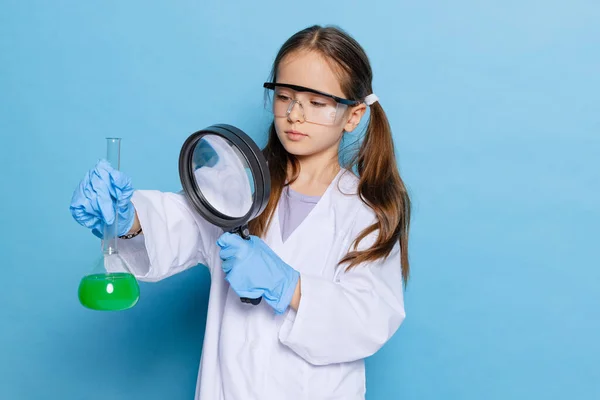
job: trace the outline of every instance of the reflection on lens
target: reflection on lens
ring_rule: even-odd
[[[215,209],[228,217],[239,218],[247,214],[250,210],[253,202],[254,182],[249,165],[237,147],[225,139],[217,135],[205,135],[197,142],[192,158],[192,165],[197,187],[207,202]]]

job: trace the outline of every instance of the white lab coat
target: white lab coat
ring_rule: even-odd
[[[211,274],[211,283],[206,327],[195,399],[208,400],[352,400],[365,399],[365,385],[364,358],[374,354],[396,331],[405,318],[399,248],[398,244],[387,259],[356,267],[346,272],[336,264],[347,252],[358,233],[375,221],[375,214],[360,201],[356,193],[358,179],[350,172],[342,170],[335,178],[316,206],[286,241],[282,242],[277,209],[264,241],[285,261],[301,273],[301,301],[297,312],[291,309],[278,316],[266,302],[253,306],[242,302],[224,278],[216,240],[223,231],[204,220],[193,211],[181,194],[137,190],[132,197],[144,234],[132,239],[119,241],[120,253],[139,280],[156,282],[200,263],[208,266]],[[374,233],[362,241],[360,248],[367,248],[375,237]]]

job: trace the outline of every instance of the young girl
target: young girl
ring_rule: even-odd
[[[246,241],[207,222],[195,213],[182,194],[132,189],[129,178],[102,161],[86,175],[74,194],[70,210],[77,221],[99,235],[105,223],[114,223],[113,203],[116,197],[121,236],[120,253],[139,280],[157,281],[201,263],[211,270],[211,283],[208,313],[196,395],[197,400],[365,399],[364,359],[377,351],[395,333],[404,318],[403,287],[409,276],[407,245],[410,211],[410,202],[396,165],[390,125],[372,89],[372,71],[366,54],[355,40],[339,28],[313,26],[295,34],[283,44],[274,62],[271,81],[265,84],[274,118],[264,152],[270,168],[273,190],[266,210],[250,223],[251,239]],[[349,165],[340,166],[340,144],[344,135],[354,130],[369,106],[370,117],[363,142]],[[240,301],[240,297],[261,298],[265,300],[256,307]]]

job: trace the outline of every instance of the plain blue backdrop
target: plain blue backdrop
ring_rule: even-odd
[[[139,189],[180,190],[177,166],[180,145],[192,132],[220,121],[240,126],[262,146],[267,122],[262,106],[262,87],[279,46],[294,32],[314,23],[337,24],[356,37],[370,56],[375,73],[374,88],[391,120],[401,172],[415,201],[410,246],[413,274],[406,293],[407,320],[383,350],[367,361],[368,399],[600,399],[600,254],[600,4],[596,1],[408,2],[282,1],[40,1],[0,0],[0,89],[1,179],[0,399],[192,399],[202,344],[209,276],[201,266],[156,284],[141,284],[141,300],[135,308],[122,313],[99,313],[84,309],[76,300],[79,281],[99,254],[99,240],[72,220],[68,207],[75,185],[105,152],[105,136],[122,136],[122,167]]]

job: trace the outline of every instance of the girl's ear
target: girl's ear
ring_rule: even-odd
[[[349,109],[350,111],[347,122],[345,125],[344,130],[347,132],[351,132],[357,127],[366,111],[367,106],[363,103],[360,104]]]

